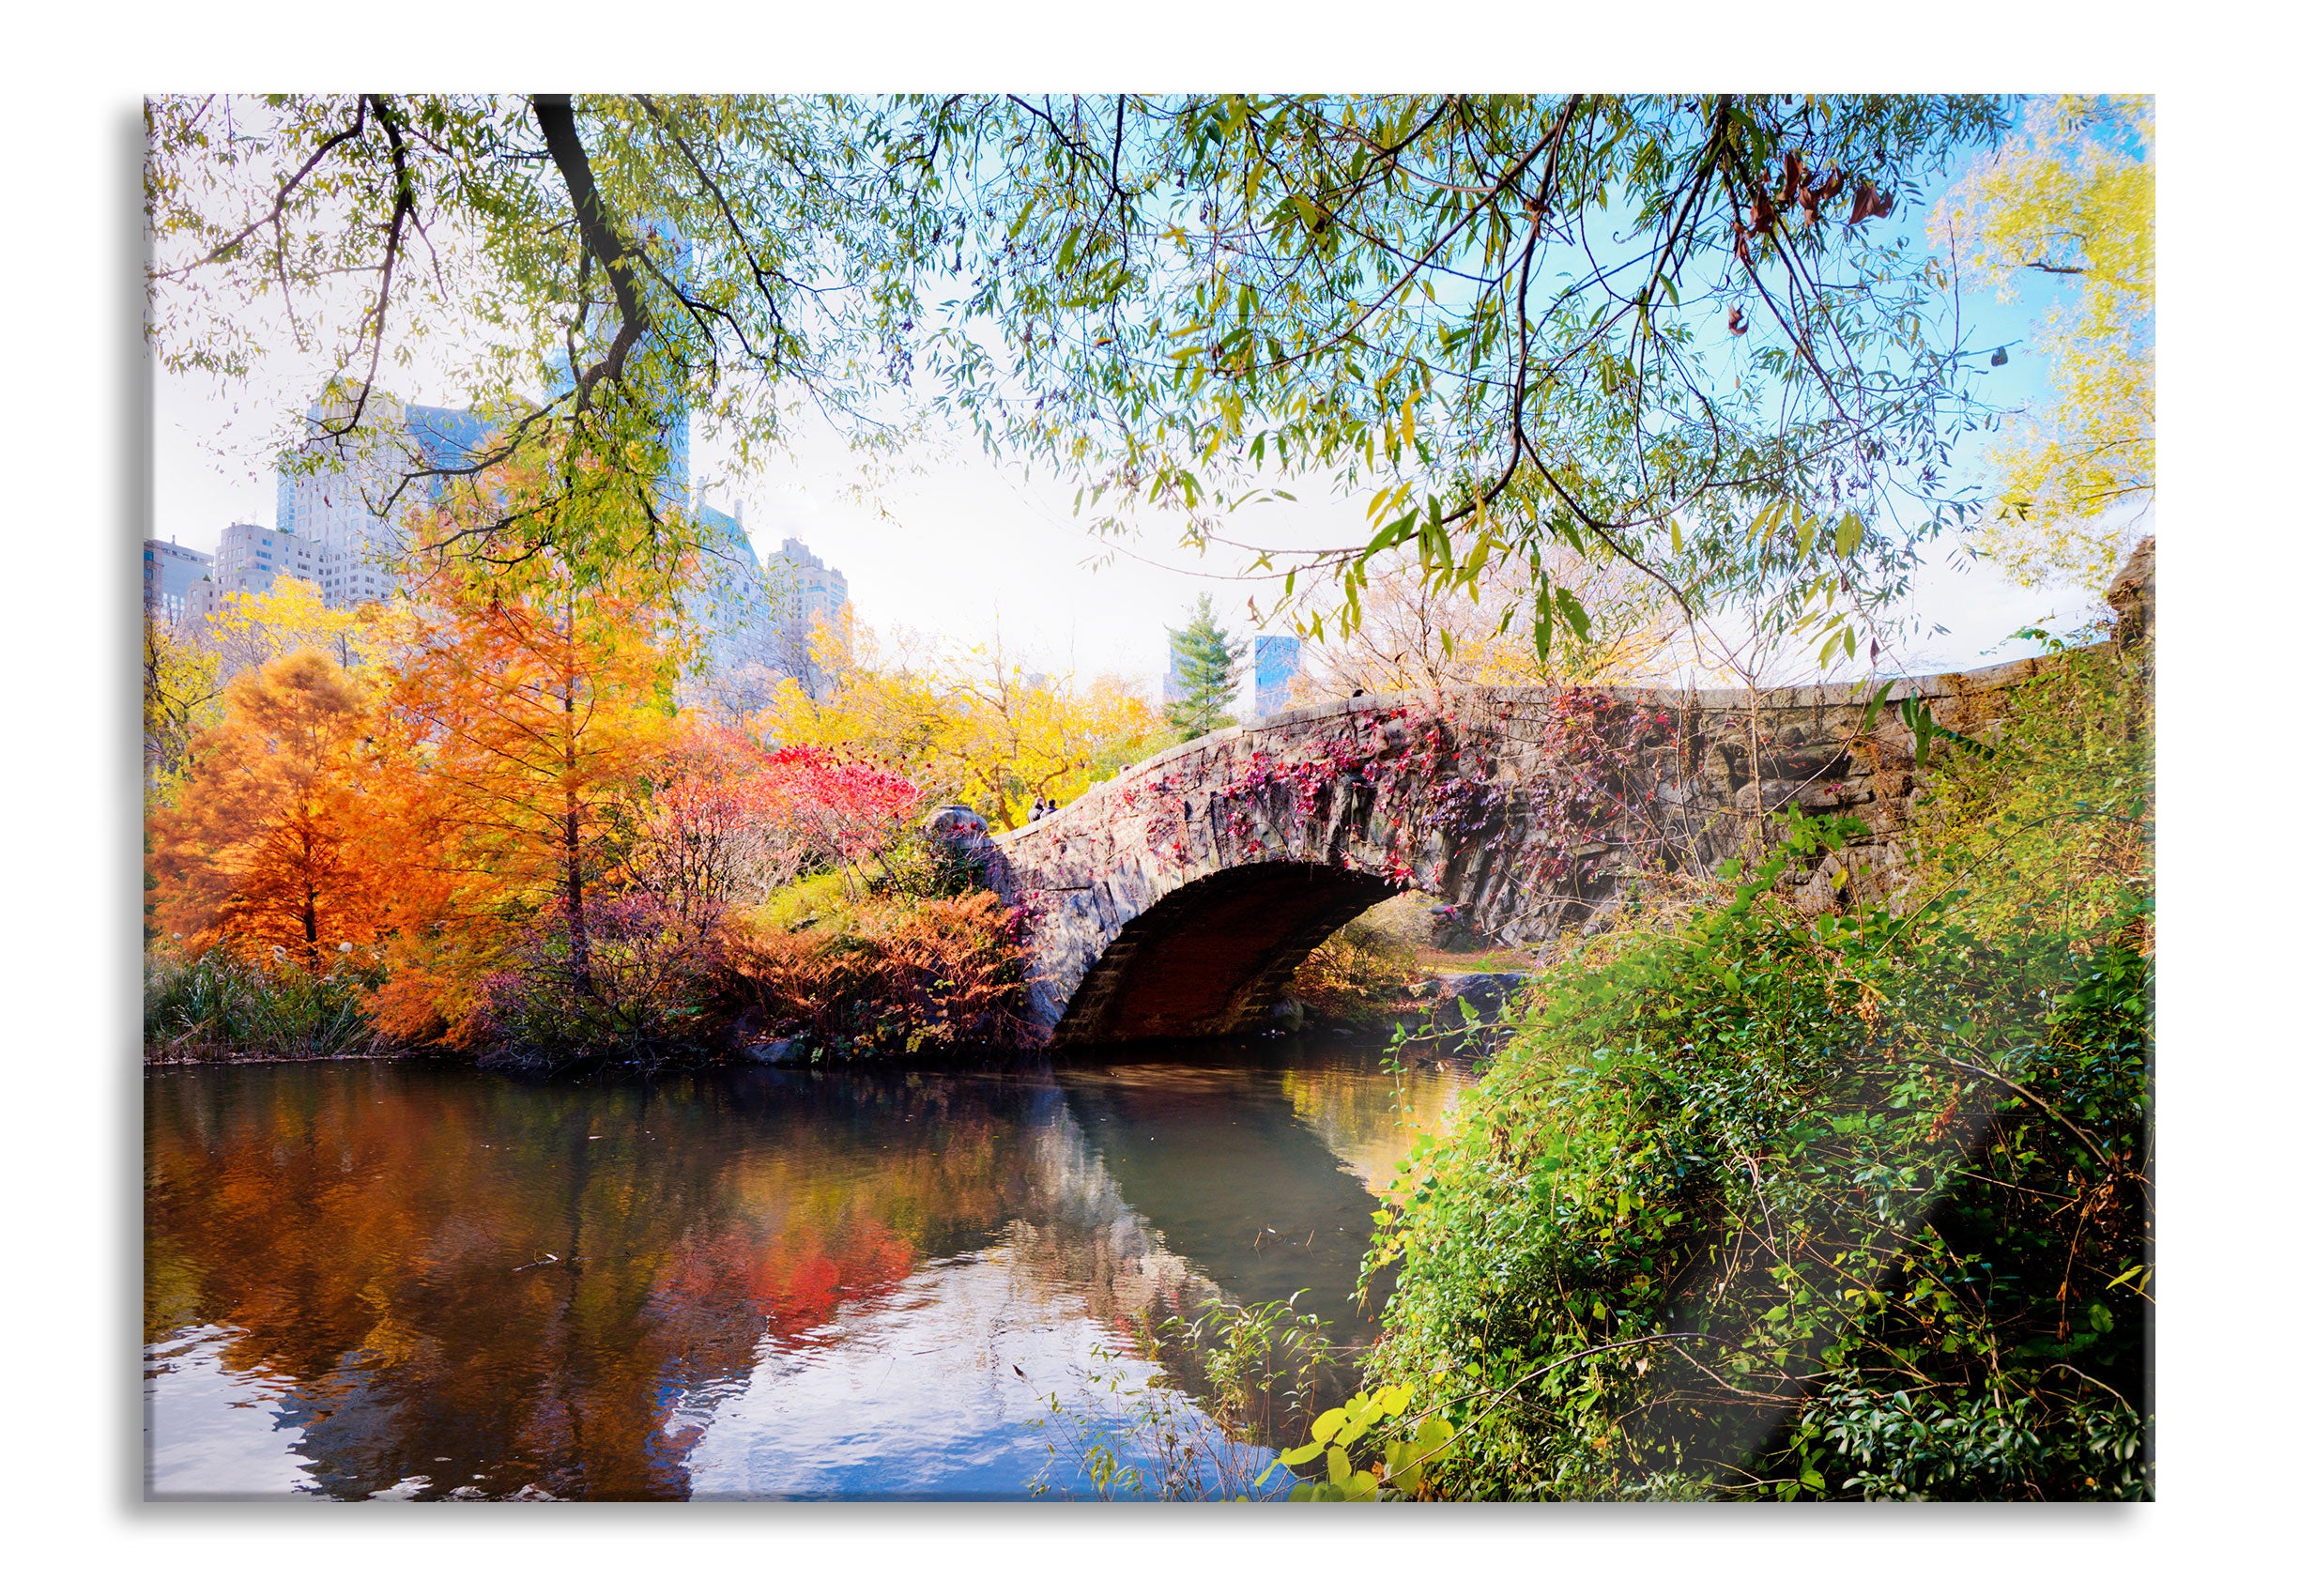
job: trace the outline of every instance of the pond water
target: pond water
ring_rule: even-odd
[[[1130,1411],[1110,1396],[1160,1375],[1169,1434],[1206,1426],[1204,1384],[1158,1326],[1207,1306],[1298,1298],[1346,1346],[1370,1340],[1378,1308],[1356,1299],[1373,1202],[1414,1140],[1450,1112],[1461,1074],[1426,1064],[1394,1076],[1365,1050],[1292,1039],[1106,1059],[844,1072],[734,1068],[687,1075],[534,1080],[410,1063],[204,1067],[146,1075],[146,1491],[154,1496],[669,1498],[1020,1496],[1086,1491],[1075,1460],[1095,1427],[1049,1418],[1050,1397],[1071,1414]],[[1230,1451],[1249,1467],[1267,1457],[1246,1435]]]

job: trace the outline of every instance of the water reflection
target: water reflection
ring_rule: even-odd
[[[146,1312],[149,1488],[155,1494],[683,1498],[688,1496],[1018,1495],[1046,1454],[1031,1424],[1096,1345],[1147,1374],[1151,1324],[1215,1296],[1250,1302],[1290,1296],[1362,1338],[1372,1327],[1352,1296],[1377,1185],[1411,1139],[1373,1059],[1290,1043],[1218,1058],[852,1074],[741,1070],[682,1078],[534,1082],[393,1064],[209,1068],[154,1074],[146,1082]],[[1419,1071],[1403,1082],[1407,1118],[1427,1128],[1450,1105],[1454,1077]]]

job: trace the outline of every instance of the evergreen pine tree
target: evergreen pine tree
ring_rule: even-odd
[[[1165,711],[1168,720],[1183,740],[1194,739],[1209,730],[1236,723],[1226,710],[1241,683],[1247,642],[1234,641],[1213,616],[1210,595],[1203,593],[1184,628],[1169,630],[1173,660],[1172,695]]]

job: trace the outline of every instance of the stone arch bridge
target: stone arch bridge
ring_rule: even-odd
[[[1797,882],[1812,907],[1890,893],[1902,867],[1901,832],[1924,776],[1902,703],[1915,699],[1941,728],[1984,739],[2006,708],[2007,691],[2056,667],[2050,657],[1895,683],[1872,717],[1873,683],[1801,686],[1759,691],[1485,688],[1450,694],[1367,697],[1284,713],[1173,747],[1020,831],[978,839],[991,883],[1004,900],[1032,912],[1033,1007],[1054,1046],[1231,1034],[1266,1027],[1273,1003],[1304,957],[1365,908],[1411,886],[1444,899],[1467,925],[1510,945],[1544,945],[1565,929],[1599,919],[1650,876],[1747,852],[1778,836],[1787,810],[1858,818],[1866,830]],[[2154,540],[2138,551],[2108,593],[2121,619],[2110,648],[2148,647],[2154,613]]]
[[[1918,698],[1942,726],[1970,731],[2001,692],[2045,665],[2030,659],[1971,675],[1922,678],[1896,685],[1871,724],[1868,691],[1838,684],[1759,692],[1483,688],[1446,695],[1385,695],[1290,711],[1171,748],[1037,822],[980,843],[992,884],[1005,901],[1031,911],[1035,1012],[1056,1046],[1226,1034],[1265,1028],[1272,1005],[1304,957],[1364,909],[1410,886],[1443,899],[1469,927],[1511,945],[1539,945],[1602,913],[1648,873],[1704,864],[1760,842],[1788,808],[1857,816],[1869,833],[1824,867],[1872,884],[1890,880],[1900,855],[1894,841],[1917,779],[1913,742],[1896,701]]]

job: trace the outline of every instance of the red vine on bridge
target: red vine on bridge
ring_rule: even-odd
[[[1492,727],[1458,728],[1442,712],[1401,709],[1382,712],[1348,730],[1315,740],[1303,756],[1285,760],[1256,747],[1232,780],[1209,789],[1187,785],[1178,773],[1145,784],[1147,842],[1156,854],[1187,863],[1188,826],[1207,821],[1219,851],[1248,859],[1268,853],[1285,825],[1300,837],[1328,833],[1330,852],[1339,853],[1345,822],[1368,838],[1385,837],[1382,874],[1401,889],[1415,884],[1414,859],[1433,836],[1444,840],[1447,869],[1472,845],[1498,837],[1512,818],[1522,823],[1529,881],[1541,890],[1579,891],[1584,856],[1661,839],[1649,773],[1654,755],[1681,753],[1683,728],[1677,714],[1649,702],[1621,700],[1596,689],[1574,688],[1553,697],[1535,741],[1539,765],[1526,779],[1500,780],[1497,733]]]

